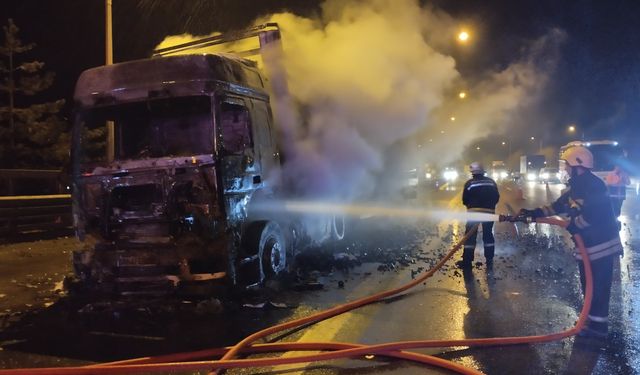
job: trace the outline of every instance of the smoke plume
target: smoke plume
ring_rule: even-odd
[[[445,12],[429,7],[421,7],[417,0],[371,0],[355,1],[327,0],[317,18],[305,18],[289,13],[273,14],[255,23],[278,22],[282,32],[283,57],[276,63],[284,69],[271,68],[271,74],[285,75],[289,95],[279,95],[274,99],[276,121],[289,140],[284,146],[287,158],[282,173],[298,190],[315,197],[329,197],[345,200],[368,197],[382,186],[401,184],[409,168],[419,168],[425,163],[443,165],[461,158],[464,150],[475,141],[500,133],[513,123],[513,117],[534,105],[546,86],[563,33],[554,30],[523,48],[511,64],[499,70],[478,72],[471,77],[463,77],[456,68],[456,61],[450,51],[460,24]],[[463,101],[456,95],[461,87],[469,94]]]

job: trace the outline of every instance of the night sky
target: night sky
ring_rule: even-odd
[[[443,10],[455,18],[472,25],[475,32],[473,48],[455,57],[458,70],[463,74],[471,75],[505,66],[518,55],[523,44],[554,28],[564,31],[567,37],[561,48],[560,62],[553,75],[552,87],[543,101],[543,108],[552,115],[553,123],[544,125],[550,131],[545,137],[552,143],[555,130],[563,132],[568,124],[576,123],[588,138],[601,137],[640,141],[640,132],[636,126],[640,120],[640,0],[611,0],[607,1],[585,0],[566,1],[550,0],[494,0],[488,1],[466,0],[436,0],[421,2]],[[248,26],[258,16],[285,10],[306,16],[318,14],[321,1],[231,0],[162,0],[113,0],[114,36],[114,58],[116,62],[146,57],[165,35],[184,33],[200,34]],[[4,25],[10,16],[20,29],[23,42],[34,42],[38,45],[28,57],[44,61],[49,69],[57,74],[56,84],[38,99],[43,100],[64,98],[71,102],[74,81],[82,70],[102,64],[104,57],[104,1],[100,0],[7,0],[0,3],[0,19]]]

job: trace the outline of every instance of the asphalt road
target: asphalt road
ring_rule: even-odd
[[[371,216],[353,223],[351,236],[340,247],[313,256],[301,263],[300,280],[271,283],[267,289],[246,296],[198,301],[174,300],[102,300],[71,298],[59,290],[63,276],[70,271],[70,251],[76,242],[69,238],[4,245],[0,249],[0,309],[4,311],[0,336],[0,366],[4,368],[73,365],[222,346],[232,344],[258,329],[403,284],[433,265],[462,233],[462,223],[453,220],[437,222]],[[575,262],[570,255],[571,244],[565,233],[548,225],[496,224],[496,260],[493,270],[487,270],[479,239],[474,270],[464,274],[452,266],[459,254],[425,283],[396,298],[364,307],[303,329],[270,338],[285,341],[339,341],[371,344],[405,340],[512,336],[550,333],[566,329],[574,324],[582,302]],[[635,374],[640,357],[638,350],[638,312],[635,303],[640,289],[639,257],[631,250],[638,247],[640,204],[635,194],[630,194],[623,208],[625,254],[617,268],[613,289],[610,338],[602,345],[569,339],[543,344],[477,348],[463,347],[419,350],[491,374]],[[375,357],[373,359],[347,360],[285,366],[269,369],[235,370],[229,373],[380,374],[445,374],[451,372]],[[513,185],[503,185],[499,212],[546,203],[559,195],[560,185],[529,184],[523,187],[523,201]],[[421,189],[416,200],[398,203],[432,210],[459,209],[459,191],[453,188],[436,191]]]

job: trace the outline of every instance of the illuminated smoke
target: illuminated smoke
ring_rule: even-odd
[[[486,163],[492,160],[502,159],[510,148],[513,161],[508,165],[516,166],[520,155],[540,153],[540,149],[550,156],[555,153],[543,148],[540,137],[541,129],[552,129],[552,113],[540,107],[539,101],[547,88],[559,56],[559,49],[566,36],[560,30],[552,29],[546,34],[528,45],[522,46],[520,53],[510,65],[499,71],[483,72],[484,78],[466,82],[466,87],[469,94],[464,100],[449,100],[431,114],[430,125],[421,132],[419,139],[433,152],[427,153],[427,158],[438,160],[432,155],[440,155],[440,160],[450,161],[451,149],[455,149],[465,153],[467,163],[477,158]],[[529,142],[530,135],[536,135],[536,141]],[[480,146],[481,151],[476,153],[475,146]],[[455,122],[449,118],[455,114]],[[505,141],[504,147],[500,141]]]
[[[421,8],[413,0],[375,0],[355,2],[327,1],[320,19],[313,20],[289,14],[273,14],[268,20],[279,24],[283,32],[284,60],[290,92],[305,110],[304,126],[297,127],[296,157],[286,165],[287,175],[294,176],[304,185],[302,190],[344,199],[371,194],[374,186],[387,185],[399,187],[406,179],[407,169],[419,167],[426,161],[443,164],[460,158],[463,150],[476,139],[505,131],[512,122],[513,114],[532,105],[543,91],[562,36],[557,30],[526,47],[518,60],[500,71],[482,73],[482,78],[465,83],[455,67],[455,60],[443,52],[450,48],[459,24],[445,13],[428,8]],[[463,101],[457,97],[455,87],[464,87],[470,94]],[[456,118],[455,122],[449,121],[453,113]]]
[[[255,23],[278,22],[282,31],[284,72],[273,68],[270,74],[285,74],[291,97],[279,96],[274,100],[276,121],[289,140],[285,145],[286,159],[283,172],[289,184],[295,185],[297,191],[316,197],[329,197],[345,200],[369,196],[386,181],[399,186],[408,169],[427,161],[446,163],[460,158],[465,148],[474,141],[505,130],[512,122],[513,115],[535,102],[545,86],[553,55],[562,36],[556,30],[529,46],[518,60],[501,70],[482,73],[474,77],[460,77],[453,57],[447,54],[457,32],[458,23],[450,16],[433,8],[419,7],[417,0],[385,0],[351,1],[329,0],[323,5],[321,15],[315,20],[288,13],[274,14]],[[465,87],[469,95],[463,102],[456,96],[458,87]],[[288,103],[296,103],[295,112]],[[457,120],[449,121],[453,113]]]

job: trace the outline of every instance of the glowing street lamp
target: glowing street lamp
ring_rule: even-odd
[[[457,37],[458,41],[462,43],[466,43],[469,40],[470,36],[468,32],[464,30],[463,30],[459,32]]]
[[[567,132],[572,135],[574,135],[577,131],[577,125],[573,124],[572,124],[567,127]],[[585,139],[584,130],[581,133],[581,139],[583,140]]]
[[[462,99],[466,98],[467,94],[467,93],[463,91],[458,94],[458,95],[460,99]]]
[[[451,116],[450,119],[452,122],[456,120],[457,119],[453,116]]]

